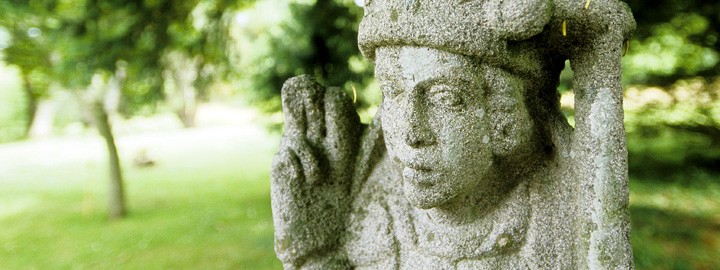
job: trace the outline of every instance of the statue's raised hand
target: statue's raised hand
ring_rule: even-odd
[[[344,224],[350,203],[349,193],[361,124],[352,104],[348,96],[338,88],[326,88],[318,84],[312,77],[304,75],[289,79],[284,85],[282,91],[282,102],[285,119],[285,127],[279,151],[273,161],[271,174],[272,186],[272,206],[275,229],[275,249],[278,256],[287,267],[294,268],[303,265],[306,255],[325,252],[335,247],[344,229]]]

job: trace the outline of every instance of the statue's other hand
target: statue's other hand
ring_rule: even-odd
[[[348,96],[338,88],[326,88],[318,84],[309,76],[298,76],[287,81],[282,90],[283,111],[285,118],[285,128],[279,151],[273,161],[271,176],[272,186],[272,204],[275,229],[275,248],[278,255],[284,263],[298,266],[311,254],[315,254],[336,244],[344,228],[344,220],[350,205],[349,192],[360,130],[359,119]]]

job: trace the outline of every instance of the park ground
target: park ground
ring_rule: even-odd
[[[216,104],[202,106],[199,115],[199,128],[182,129],[171,115],[117,122],[116,129],[125,178],[129,215],[121,221],[109,222],[106,218],[107,165],[103,142],[91,129],[76,131],[64,136],[4,144],[0,144],[0,269],[280,269],[281,265],[274,255],[269,192],[269,169],[272,155],[277,148],[279,135],[260,124],[264,116],[251,109],[238,109]],[[701,172],[687,172],[694,181],[656,181],[652,179],[631,179],[632,243],[637,269],[717,269],[720,265],[720,178]],[[133,159],[144,152],[155,163],[150,167],[133,166]]]

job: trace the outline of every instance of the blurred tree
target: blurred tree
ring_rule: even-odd
[[[248,38],[260,40],[251,50],[258,53],[245,71],[245,75],[252,81],[251,88],[260,100],[269,100],[278,97],[284,81],[293,76],[304,74],[311,74],[322,84],[330,86],[341,86],[348,90],[352,88],[363,89],[372,79],[372,66],[365,61],[357,47],[357,30],[364,11],[351,0],[317,0],[315,1],[288,1],[289,16],[282,21],[279,26],[267,25],[258,30],[248,29]],[[279,110],[279,103],[276,103],[269,110]],[[361,95],[359,107],[365,105]]]
[[[163,91],[163,72],[176,63],[162,60],[172,52],[177,52],[197,62],[195,86],[204,87],[211,80],[229,72],[226,50],[227,24],[223,21],[237,9],[252,1],[210,0],[176,1],[162,0],[138,0],[130,1],[108,0],[5,0],[0,7],[7,11],[0,20],[1,25],[11,30],[14,42],[5,50],[7,63],[18,65],[32,79],[33,72],[40,73],[50,80],[60,83],[67,89],[87,89],[83,94],[94,117],[96,127],[105,140],[108,148],[111,177],[110,194],[110,219],[121,218],[126,213],[120,163],[108,115],[112,110],[107,105],[120,106],[121,112],[129,115],[166,97]],[[30,91],[41,93],[48,90],[32,83]],[[180,118],[193,116],[184,108]],[[119,92],[121,100],[111,100],[112,94]],[[182,120],[187,124],[193,121]],[[192,99],[200,95],[194,94]]]
[[[630,160],[631,171],[658,171],[661,175],[679,168],[717,169],[720,162],[720,113],[717,100],[720,87],[718,83],[720,72],[720,2],[696,0],[667,0],[651,1],[630,0],[626,1],[633,10],[638,27],[630,43],[629,50],[623,61],[625,83],[633,87],[627,93],[626,104],[633,104],[638,99],[655,100],[642,106],[636,106],[628,109],[626,124],[628,128]]]
[[[27,135],[33,125],[39,101],[48,95],[48,91],[51,80],[51,41],[47,35],[43,35],[42,30],[34,25],[41,24],[46,11],[42,2],[31,2],[26,5],[14,5],[10,2],[1,1],[0,8],[4,13],[0,18],[0,25],[4,26],[13,38],[13,45],[5,49],[5,61],[20,67],[22,81],[26,99],[26,121],[25,134]]]
[[[172,39],[170,46],[165,50],[164,59],[166,74],[165,78],[171,80],[175,88],[167,89],[166,93],[174,106],[176,113],[186,127],[194,127],[194,118],[198,101],[207,97],[207,88],[214,82],[229,79],[234,73],[232,66],[233,53],[234,53],[229,31],[236,10],[249,6],[254,0],[237,1],[229,0],[210,0],[201,1],[195,0],[191,10],[183,10],[186,19],[182,20],[176,19],[171,21],[168,30]]]
[[[702,77],[709,80],[720,73],[720,2],[716,1],[690,0],[660,0],[656,1],[626,0],[633,11],[638,26],[630,45],[630,49],[624,59],[625,82],[631,84],[646,84],[660,86],[669,86],[680,79],[692,77]]]
[[[661,179],[678,172],[686,173],[689,168],[720,172],[720,78],[710,81],[701,78],[681,79],[671,86],[666,88],[643,86],[632,86],[626,92],[625,104],[627,133],[630,138],[628,148],[631,162],[630,167],[634,173]]]

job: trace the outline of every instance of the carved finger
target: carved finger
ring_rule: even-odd
[[[293,150],[285,148],[276,154],[272,164],[272,181],[281,186],[286,186],[290,184],[283,182],[289,182],[296,181],[304,176],[300,173],[302,173],[302,166]]]
[[[302,96],[303,88],[303,79],[300,77],[294,77],[285,82],[281,91],[282,108],[285,119],[285,136],[298,138],[304,136],[306,131],[306,122]]]
[[[297,140],[290,142],[289,146],[294,153],[298,158],[299,161],[302,168],[302,174],[307,184],[312,185],[319,183],[322,177],[319,163],[317,158],[311,146],[301,140]]]
[[[283,110],[285,117],[285,132],[287,136],[307,138],[312,146],[319,147],[324,139],[325,135],[324,112],[323,98],[325,89],[319,84],[309,75],[301,75],[290,79],[285,82],[282,91],[282,100]]]
[[[359,119],[351,100],[345,92],[338,88],[327,88],[324,99],[325,108],[326,130],[327,132],[324,147],[325,153],[331,166],[331,174],[336,174],[332,178],[334,179],[350,175],[352,164],[355,156],[355,152],[358,145],[358,139],[360,123]]]
[[[306,123],[306,137],[312,146],[319,147],[324,140],[326,133],[324,111],[324,104],[323,99],[325,91],[325,88],[320,85],[308,76],[306,79],[303,91],[303,105],[305,113]]]

